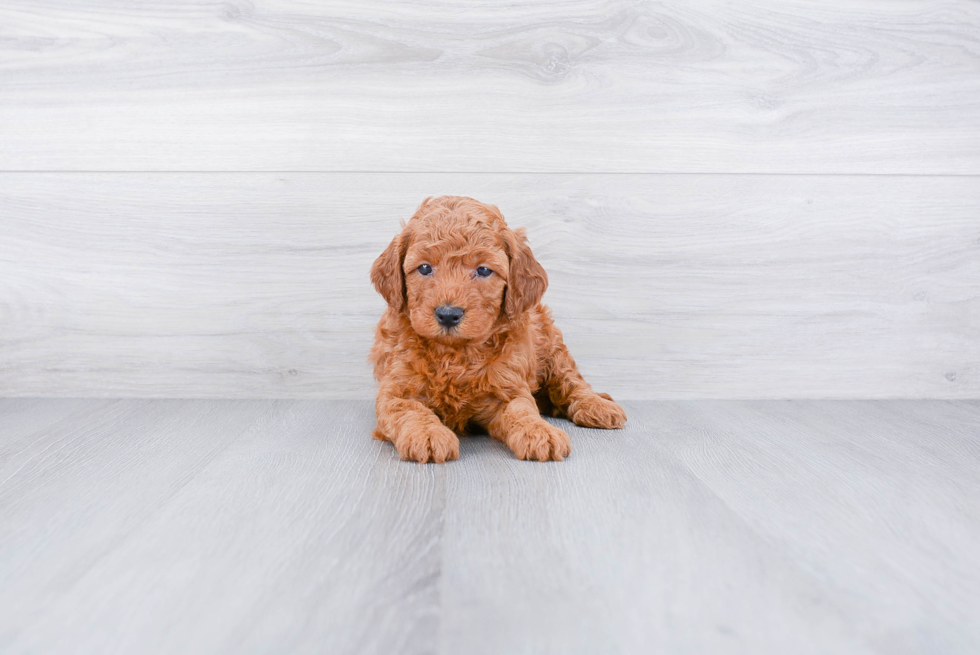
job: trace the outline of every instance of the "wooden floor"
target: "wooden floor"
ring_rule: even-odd
[[[400,462],[391,445],[369,439],[374,410],[368,401],[46,400],[0,399],[0,651],[7,653],[594,653],[696,652],[807,653],[976,653],[980,648],[980,403],[973,401],[693,401],[626,403],[631,422],[623,432],[570,429],[574,453],[565,463],[525,463],[485,436],[464,439],[461,460],[444,466]]]

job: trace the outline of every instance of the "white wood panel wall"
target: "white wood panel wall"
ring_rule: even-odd
[[[5,0],[1,6],[0,152],[7,170],[124,170],[491,171],[903,173],[980,173],[980,3],[967,0],[772,0],[556,1],[496,2],[346,0],[331,2],[304,0],[145,3],[137,0]]]
[[[0,5],[0,396],[367,397],[374,391],[365,357],[382,304],[366,280],[369,264],[423,197],[443,193],[467,194],[499,205],[513,225],[525,225],[553,283],[547,298],[577,358],[595,386],[621,397],[975,397],[980,395],[980,2],[930,0],[834,2],[496,2],[177,2],[13,0]]]
[[[0,390],[7,395],[63,395],[365,397],[374,390],[365,357],[383,303],[370,286],[367,269],[419,202],[419,193],[461,193],[497,202],[513,226],[527,225],[533,247],[552,277],[547,299],[577,359],[596,386],[626,398],[707,396],[970,397],[980,391],[980,222],[980,185],[971,177],[831,176],[231,173],[26,174],[0,175],[0,196],[6,209],[0,233],[0,317],[5,327],[0,364]]]

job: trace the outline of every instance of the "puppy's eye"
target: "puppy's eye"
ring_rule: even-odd
[[[426,263],[419,266],[417,270],[422,276],[427,276],[432,274],[432,266]]]
[[[484,266],[479,266],[476,270],[477,275],[484,278],[488,277],[493,274],[492,270]]]

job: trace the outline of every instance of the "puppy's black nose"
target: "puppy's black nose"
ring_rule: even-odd
[[[464,312],[463,308],[446,305],[440,305],[435,310],[435,315],[437,320],[440,325],[446,328],[451,328],[456,326],[462,319]]]

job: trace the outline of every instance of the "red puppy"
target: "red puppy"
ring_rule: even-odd
[[[474,424],[485,428],[492,437],[505,443],[519,459],[560,460],[571,452],[567,433],[543,420],[540,411],[550,407],[555,416],[566,416],[578,425],[597,428],[621,428],[627,419],[624,410],[606,394],[597,394],[582,377],[546,307],[540,303],[548,284],[547,275],[528,247],[523,229],[510,230],[497,208],[466,197],[447,196],[426,199],[402,231],[372,265],[371,281],[389,305],[377,328],[371,359],[378,384],[376,438],[391,441],[404,459],[441,462],[459,457],[458,435]]]

